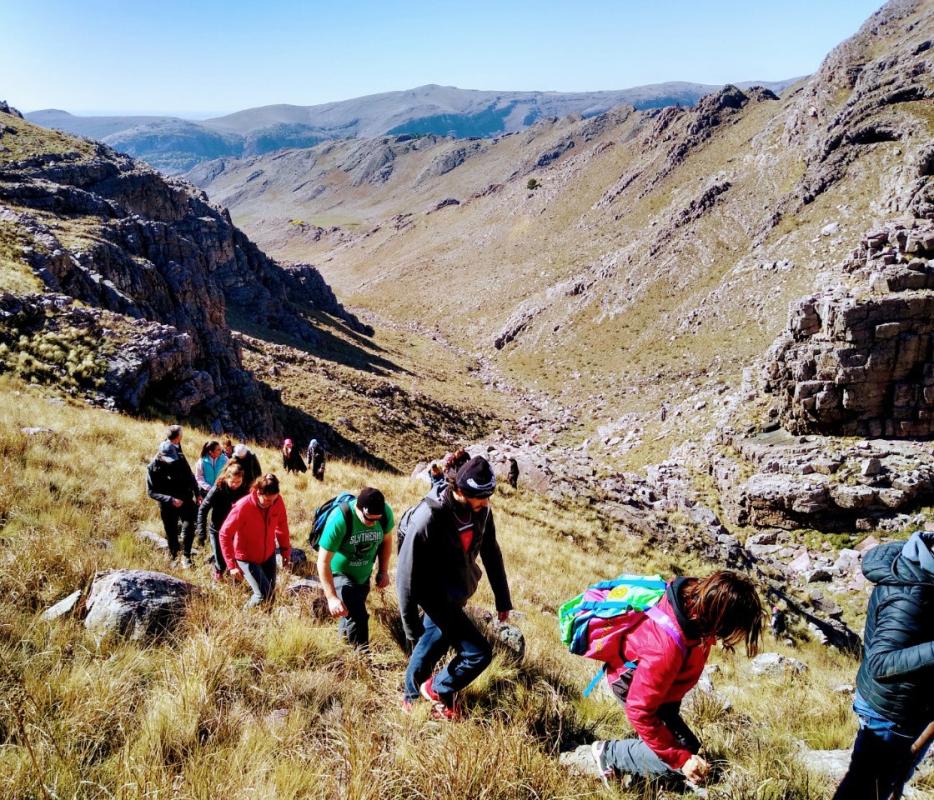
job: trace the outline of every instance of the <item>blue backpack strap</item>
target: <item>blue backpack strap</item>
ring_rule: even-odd
[[[607,669],[607,665],[603,664],[597,672],[583,693],[583,697],[586,698],[591,694],[598,684],[600,680],[606,673]]]
[[[667,585],[665,581],[657,579],[636,577],[622,577],[611,580],[602,581],[592,585],[590,588],[599,590],[608,589],[612,589],[622,585],[651,589],[664,589]]]
[[[345,537],[351,534],[353,530],[353,524],[352,513],[350,507],[350,501],[346,499],[340,503],[340,507],[345,525]]]

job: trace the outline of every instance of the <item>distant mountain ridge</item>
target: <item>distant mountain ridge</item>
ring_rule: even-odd
[[[541,119],[576,114],[589,118],[626,104],[641,110],[671,106],[691,106],[721,86],[682,82],[669,82],[613,91],[565,93],[467,90],[431,84],[408,90],[383,93],[315,106],[269,105],[197,122],[170,116],[77,116],[55,108],[28,113],[25,118],[39,125],[99,140],[122,152],[137,157],[168,174],[184,172],[205,161],[223,157],[249,157],[287,148],[306,147],[334,139],[406,134],[451,136],[455,138],[484,137],[523,130]],[[743,82],[737,86],[761,85],[778,93],[800,79],[772,82]]]

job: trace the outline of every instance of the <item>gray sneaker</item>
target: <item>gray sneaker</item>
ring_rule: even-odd
[[[192,562],[190,556],[183,556],[181,564],[181,568],[187,570],[192,568]]]

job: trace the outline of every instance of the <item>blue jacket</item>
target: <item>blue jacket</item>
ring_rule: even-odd
[[[901,726],[912,727],[934,721],[934,552],[934,532],[916,532],[906,543],[896,542],[878,546],[864,555],[862,570],[866,577],[876,585],[869,601],[864,640],[863,659],[857,675],[857,687],[864,700],[881,715]]]

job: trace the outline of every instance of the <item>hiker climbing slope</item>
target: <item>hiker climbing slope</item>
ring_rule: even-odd
[[[366,606],[374,564],[378,558],[379,563],[375,584],[380,591],[389,585],[388,571],[392,548],[393,511],[378,488],[366,487],[356,497],[337,504],[329,511],[322,535],[318,543],[318,572],[332,616],[340,618],[339,633],[352,645],[359,648],[368,648],[369,640],[368,614]]]
[[[868,605],[862,661],[857,674],[854,708],[860,723],[848,771],[834,796],[834,800],[855,800],[898,797],[930,745],[930,738],[912,751],[912,746],[934,719],[934,549],[934,532],[915,532],[906,543],[895,542],[877,546],[865,554],[862,565],[864,575],[875,584]]]
[[[726,650],[744,642],[748,656],[757,650],[763,619],[763,609],[754,585],[746,578],[730,571],[719,571],[706,578],[677,578],[667,585],[659,602],[618,640],[618,646],[600,656],[606,663],[606,680],[615,698],[625,707],[627,717],[639,738],[593,742],[592,753],[605,780],[626,774],[673,784],[683,783],[685,778],[696,785],[706,782],[710,765],[698,754],[702,745],[680,715],[681,700],[698,682],[714,642],[718,639]]]
[[[493,591],[500,620],[505,622],[512,607],[504,565],[497,540],[490,499],[495,490],[496,480],[489,463],[478,455],[462,466],[445,487],[434,487],[423,500],[405,514],[399,525],[399,536],[402,541],[397,570],[397,589],[405,634],[414,646],[405,677],[403,704],[408,709],[420,696],[431,703],[433,716],[442,719],[457,719],[460,713],[455,694],[472,682],[490,663],[492,656],[490,645],[463,609],[476,590],[482,573],[475,560],[481,558]],[[453,659],[432,678],[432,670],[451,647],[455,652]],[[424,623],[419,616],[419,606],[424,612]]]
[[[193,473],[182,451],[182,428],[178,425],[173,425],[168,428],[165,440],[161,444],[158,452],[147,468],[147,491],[150,497],[158,502],[169,549],[170,558],[174,560],[178,555],[180,548],[179,534],[181,533],[181,547],[183,551],[183,566],[190,567],[197,505],[198,487]]]

